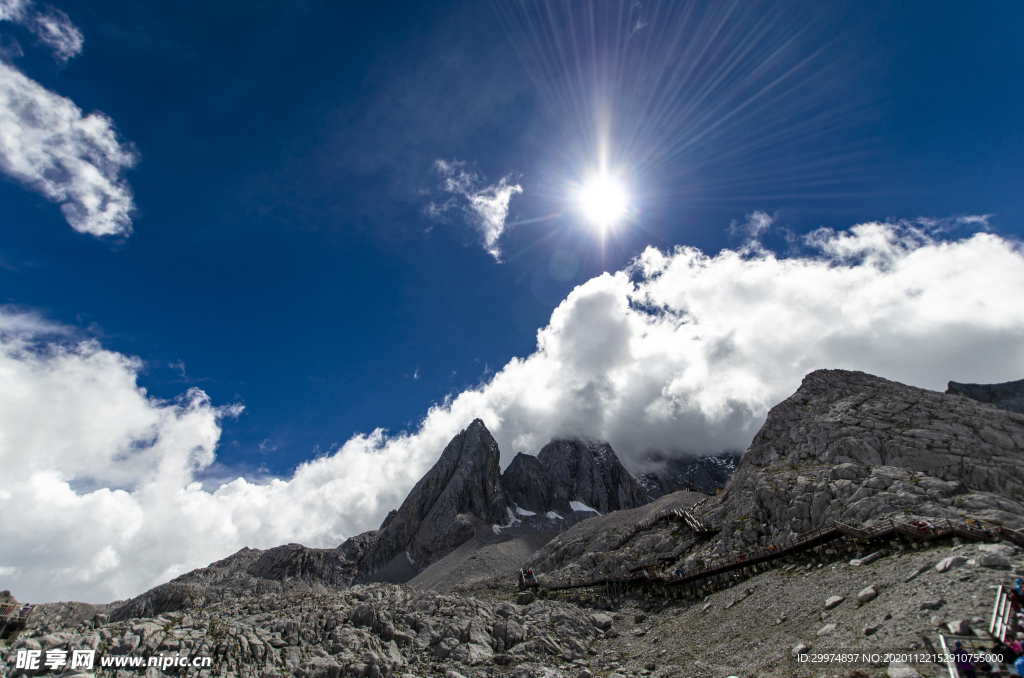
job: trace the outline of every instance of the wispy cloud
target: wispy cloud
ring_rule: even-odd
[[[138,154],[132,145],[119,140],[112,120],[98,111],[86,115],[70,100],[46,89],[10,64],[0,61],[0,170],[24,186],[61,205],[61,210],[67,222],[77,231],[97,236],[125,236],[131,233],[134,206],[131,190],[122,174],[137,162]],[[29,3],[16,0],[0,0],[0,19],[24,24],[39,37],[39,41],[52,49],[57,60],[62,61],[81,52],[82,35],[64,13],[52,8],[40,13]]]
[[[469,221],[481,235],[485,250],[500,262],[502,253],[497,242],[510,225],[506,224],[511,197],[523,191],[521,185],[512,183],[511,174],[502,178],[495,184],[481,187],[483,180],[479,173],[467,171],[464,163],[456,160],[448,161],[438,159],[433,166],[443,179],[441,189],[451,196],[441,203],[431,202],[427,208],[427,214],[434,218],[442,219],[454,209],[467,215]]]
[[[36,35],[38,43],[51,49],[55,60],[63,64],[81,52],[84,41],[82,33],[71,21],[67,14],[58,9],[48,6],[42,11],[37,10],[32,0],[0,0],[0,21],[8,21],[22,25]]]

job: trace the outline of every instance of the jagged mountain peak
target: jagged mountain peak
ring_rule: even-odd
[[[589,509],[601,513],[643,505],[649,501],[649,497],[636,480],[622,465],[614,451],[608,443],[582,438],[556,438],[543,447],[536,457],[519,453],[501,477],[508,496],[519,507],[542,513],[553,511],[562,515]]]
[[[396,558],[406,558],[405,554],[421,567],[435,561],[491,525],[505,522],[510,508],[501,486],[500,453],[496,442],[481,419],[475,419],[469,426],[453,438],[434,465],[415,486],[397,511],[386,518],[373,543],[368,546],[361,562],[361,569],[368,574],[374,573]]]

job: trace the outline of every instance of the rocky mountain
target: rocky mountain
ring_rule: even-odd
[[[716,455],[694,457],[668,458],[664,454],[656,453],[647,456],[643,463],[658,466],[658,471],[649,471],[636,474],[637,481],[652,499],[656,499],[667,494],[680,489],[713,494],[717,488],[723,488],[731,477],[737,466],[741,457],[741,452],[724,452]]]
[[[387,517],[359,563],[360,571],[371,575],[396,558],[407,558],[422,568],[442,557],[476,535],[491,530],[491,525],[509,523],[512,508],[503,490],[500,468],[500,453],[497,444],[481,420],[476,419],[450,442],[435,465],[414,487],[398,510]]]
[[[609,444],[583,439],[557,439],[544,446],[536,457],[520,453],[512,461],[502,476],[502,482],[508,497],[517,507],[535,513],[547,513],[552,511],[564,516],[576,511],[604,513],[641,506],[649,502],[650,497],[631,474],[624,468]]]
[[[352,537],[335,549],[313,549],[295,543],[264,550],[247,548],[209,566],[186,573],[118,606],[113,615],[117,619],[153,616],[223,599],[261,593],[282,595],[293,591],[322,592],[342,590],[354,583],[373,581],[401,583],[420,577],[425,581],[448,580],[448,575],[424,571],[465,545],[458,562],[502,560],[497,554],[518,553],[528,545],[532,553],[540,534],[547,538],[593,515],[642,505],[650,499],[607,444],[581,440],[554,440],[535,457],[519,454],[502,475],[498,445],[479,418],[451,440],[435,464],[410,492],[401,506],[388,515],[379,529]],[[520,564],[502,562],[502,571]]]
[[[438,462],[378,530],[353,537],[336,549],[311,549],[295,544],[264,550],[246,549],[128,601],[101,606],[63,603],[42,606],[16,649],[93,648],[109,654],[143,657],[172,652],[214,657],[213,675],[259,678],[385,678],[424,675],[478,678],[590,678],[595,675],[675,678],[680,675],[814,676],[819,668],[794,659],[798,647],[819,652],[914,652],[939,628],[966,637],[983,635],[994,589],[1024,572],[1020,549],[1009,543],[929,544],[851,558],[827,549],[695,599],[610,598],[608,587],[535,600],[532,593],[515,591],[514,570],[526,563],[541,581],[585,581],[596,574],[626,573],[644,564],[670,571],[784,539],[834,519],[857,523],[897,516],[977,518],[1016,529],[1024,524],[1024,416],[959,394],[925,391],[857,372],[822,370],[807,375],[798,391],[774,408],[719,496],[677,490],[645,504],[652,492],[629,476],[607,446],[583,440],[552,441],[537,457],[518,456],[503,475],[497,471],[497,447],[481,421],[475,421],[446,447]],[[416,553],[427,566],[407,586],[356,583],[372,570],[397,572]],[[889,676],[944,676],[942,666],[920,663],[913,668],[890,663]],[[843,675],[882,676],[885,664],[872,662],[843,667]],[[676,511],[690,509],[713,531],[692,530]],[[0,678],[20,676],[9,651],[0,658]],[[190,668],[175,674],[201,678],[204,674]],[[680,474],[702,468],[677,466]]]
[[[969,517],[1017,528],[1024,527],[1024,416],[961,397],[908,386],[859,372],[821,369],[806,376],[798,392],[772,409],[722,494],[704,507],[704,520],[721,525],[723,535],[716,548],[717,553],[740,550],[752,544],[781,540],[834,519],[858,524],[892,514],[915,515],[932,519]]]
[[[963,396],[984,403],[991,404],[1000,409],[1024,414],[1024,379],[1016,381],[993,384],[965,384],[949,381],[946,393]]]

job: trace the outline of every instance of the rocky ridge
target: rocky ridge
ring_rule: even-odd
[[[948,382],[947,394],[964,396],[982,403],[991,404],[1000,409],[1024,414],[1024,380],[992,384],[965,384],[952,381]]]
[[[424,567],[447,554],[469,539],[494,525],[509,522],[513,510],[501,486],[500,453],[497,444],[481,420],[477,419],[449,443],[434,466],[414,487],[400,507],[387,517],[359,563],[360,571],[369,574],[375,572],[395,558],[409,558],[419,566]]]
[[[713,550],[718,555],[760,544],[779,542],[832,520],[861,524],[891,514],[929,518],[976,518],[1015,529],[1024,528],[1024,416],[988,406],[966,398],[919,389],[858,372],[821,369],[806,376],[798,392],[772,409],[722,494],[702,508],[702,518],[723,531]]]
[[[724,452],[716,455],[686,458],[669,458],[662,454],[656,453],[648,455],[643,463],[658,466],[658,471],[649,471],[636,474],[637,481],[650,497],[656,499],[679,489],[711,494],[718,488],[724,488],[734,472],[742,455],[737,452]]]
[[[651,498],[632,475],[623,467],[609,444],[585,439],[556,439],[543,447],[536,457],[520,453],[512,461],[502,475],[502,482],[508,497],[522,515],[523,511],[542,514],[554,512],[560,515],[569,515],[576,511],[604,513],[637,507],[649,502]]]
[[[90,646],[121,653],[211,652],[222,675],[375,678],[397,675],[549,677],[818,676],[823,667],[796,663],[792,649],[890,651],[914,650],[938,629],[971,633],[982,628],[994,586],[1011,582],[1010,568],[1024,573],[1019,549],[1009,544],[939,546],[828,563],[814,560],[773,570],[699,600],[609,600],[600,594],[536,601],[513,590],[509,577],[481,583],[473,593],[419,592],[404,586],[368,585],[341,591],[320,584],[320,574],[337,568],[339,582],[376,542],[376,531],[351,539],[338,549],[315,550],[293,545],[265,551],[248,550],[180,578],[176,612],[136,606],[130,619],[119,612],[82,623],[82,609],[43,607],[22,647]],[[674,492],[649,505],[587,517],[547,543],[528,560],[543,576],[583,579],[597,571],[614,572],[655,561],[665,569],[683,568],[757,544],[765,544],[835,519],[858,523],[891,515],[978,518],[1014,527],[1023,526],[1024,417],[964,397],[925,391],[855,372],[824,370],[808,374],[797,393],[773,409],[721,496],[703,498],[698,493]],[[678,523],[650,521],[664,509],[694,505],[705,522],[721,530],[711,538],[697,539]],[[464,494],[486,496],[487,485],[470,480],[450,505],[459,506]],[[886,675],[886,666],[871,664],[855,669],[872,678]],[[917,665],[917,675],[942,675],[939,665]],[[505,508],[517,513],[521,506],[512,500]],[[473,530],[494,529],[481,520]],[[398,512],[381,527],[387,531]]]
[[[1024,571],[1020,550],[1012,546],[968,544],[894,553],[869,561],[815,563],[773,570],[696,600],[627,599],[615,602],[583,595],[540,601],[509,586],[474,594],[421,592],[406,586],[383,584],[360,585],[343,592],[316,593],[305,591],[227,594],[223,600],[156,616],[113,621],[103,611],[83,619],[64,604],[40,605],[29,629],[10,650],[0,649],[0,678],[24,675],[11,660],[18,649],[94,649],[107,656],[144,657],[175,654],[188,657],[211,657],[214,666],[199,672],[189,668],[184,675],[247,678],[368,678],[444,676],[448,678],[582,678],[771,677],[857,675],[879,678],[891,674],[883,661],[824,667],[798,662],[793,651],[882,653],[926,650],[925,639],[935,645],[938,630],[982,637],[995,586],[1012,582],[1010,571],[980,565],[995,550],[1019,571]],[[911,675],[944,676],[944,666],[918,663]],[[134,672],[107,670],[125,678]]]

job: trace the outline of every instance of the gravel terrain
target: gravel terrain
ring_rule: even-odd
[[[163,653],[212,655],[217,661],[200,675],[315,678],[404,676],[541,678],[631,677],[822,676],[889,676],[886,662],[812,666],[794,659],[793,648],[803,643],[809,652],[905,652],[925,649],[924,637],[937,646],[938,632],[963,621],[979,636],[987,623],[996,585],[1012,583],[1013,572],[977,565],[994,547],[965,544],[899,552],[858,567],[844,561],[768,571],[699,600],[630,599],[610,609],[607,600],[578,597],[536,600],[509,585],[468,594],[419,591],[404,585],[369,584],[338,593],[289,592],[236,597],[204,607],[154,617],[113,622],[80,619],[94,609],[56,604],[40,606],[29,630],[14,647],[36,649],[90,647],[109,654],[144,656]],[[935,566],[949,556],[963,556],[964,564],[939,573]],[[913,667],[923,676],[944,676],[941,666],[923,663]],[[1020,549],[1002,546],[1015,569],[1024,570]],[[0,678],[22,674],[12,668],[13,648],[0,669]],[[876,594],[863,603],[857,597],[871,586]]]

